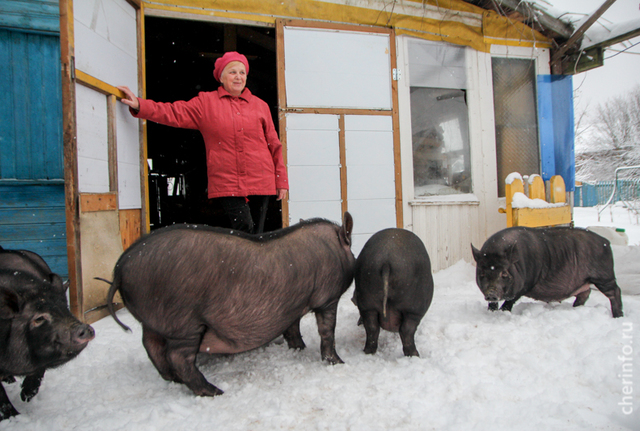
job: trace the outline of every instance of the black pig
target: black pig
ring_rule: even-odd
[[[354,298],[359,310],[366,332],[365,353],[372,354],[377,351],[380,327],[386,330],[400,333],[404,356],[419,356],[414,339],[415,332],[422,318],[427,311],[432,300],[434,286],[429,256],[423,242],[413,233],[403,229],[391,228],[376,233],[367,242],[356,260],[355,273],[355,293]]]
[[[494,310],[498,309],[498,301],[505,300],[500,309],[510,311],[517,300],[523,296],[547,302],[561,301],[572,296],[576,297],[573,307],[583,305],[590,295],[590,284],[594,285],[610,300],[613,317],[623,317],[621,292],[616,282],[612,250],[608,240],[592,232],[583,229],[562,227],[536,229],[524,227],[513,227],[498,232],[490,237],[479,251],[471,244],[474,258],[477,264],[476,275],[477,284],[489,303],[489,309]]]
[[[23,401],[28,401],[37,394],[46,369],[53,368],[69,361],[79,354],[94,337],[93,328],[78,321],[68,310],[66,295],[60,277],[52,273],[42,258],[33,252],[9,250],[0,250],[0,340],[0,380],[7,382],[14,381],[13,376],[25,376],[22,384],[21,397]],[[4,389],[0,383],[0,420],[19,414],[11,403]]]
[[[144,346],[152,362],[164,379],[186,384],[196,395],[211,396],[222,394],[221,390],[209,383],[195,366],[196,353],[238,353],[259,347],[283,334],[290,348],[304,348],[299,326],[300,318],[310,311],[315,311],[321,342],[321,357],[331,363],[343,363],[335,351],[335,329],[338,300],[352,282],[355,259],[350,249],[353,222],[350,213],[345,213],[342,227],[322,219],[307,220],[296,225],[267,234],[253,235],[205,226],[179,225],[157,230],[139,240],[123,253],[114,267],[114,279],[107,298],[111,314],[126,330],[113,311],[113,296],[119,289],[125,306],[142,325]]]
[[[11,250],[3,249],[0,245],[0,269],[19,271],[23,273],[31,275],[46,282],[48,282],[61,289],[63,288],[63,282],[61,278],[58,274],[53,273],[42,257],[36,253],[26,250]]]

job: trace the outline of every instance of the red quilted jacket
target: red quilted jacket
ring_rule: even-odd
[[[282,147],[276,132],[268,105],[262,100],[255,96],[246,88],[239,97],[233,97],[221,86],[217,91],[202,92],[189,101],[179,101],[172,103],[163,103],[139,98],[140,106],[139,112],[131,111],[134,116],[170,126],[189,129],[196,129],[200,131],[204,139],[207,157],[208,187],[208,198],[228,196],[275,195],[277,189],[289,189],[287,172],[283,162]]]

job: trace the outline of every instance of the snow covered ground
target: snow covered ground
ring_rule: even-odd
[[[415,339],[421,358],[404,358],[398,335],[382,331],[377,355],[364,355],[364,328],[356,326],[358,313],[347,292],[340,303],[336,339],[337,350],[346,364],[333,366],[320,362],[319,339],[313,315],[307,315],[302,322],[302,332],[308,347],[303,351],[289,351],[285,344],[277,342],[250,352],[229,356],[202,356],[198,365],[208,379],[226,392],[215,398],[196,397],[184,386],[163,381],[141,347],[141,328],[125,309],[118,316],[135,331],[127,334],[109,317],[94,324],[97,336],[79,357],[61,368],[47,371],[40,392],[29,404],[20,401],[18,384],[4,385],[21,416],[0,423],[0,430],[137,430],[494,430],[640,430],[640,297],[623,288],[624,318],[612,319],[609,301],[595,290],[584,307],[572,309],[572,300],[551,304],[524,299],[515,305],[512,313],[489,312],[474,279],[475,273],[473,265],[463,261],[435,274],[435,292],[432,306],[422,321]],[[639,225],[620,208],[614,208],[614,223],[604,216],[600,223],[626,229],[633,247],[614,247],[617,267],[638,271]],[[587,227],[598,223],[594,208],[576,208],[577,225]]]

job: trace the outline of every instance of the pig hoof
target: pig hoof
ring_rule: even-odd
[[[375,354],[377,351],[377,346],[365,346],[364,350],[363,350],[365,354]]]
[[[333,365],[340,364],[344,364],[344,362],[341,358],[336,355],[335,356],[322,358],[325,360],[330,364]]]
[[[21,392],[21,397],[22,401],[27,402],[29,402],[38,392],[39,388],[24,388]]]
[[[198,396],[215,396],[222,395],[224,392],[220,389],[213,385],[209,385],[209,387],[203,389],[198,391],[194,391],[194,393]]]
[[[404,355],[408,357],[419,357],[419,354],[416,348],[411,348],[413,349],[403,349]]]
[[[498,309],[498,302],[489,302],[488,305],[488,310],[493,311],[497,311]]]
[[[19,415],[19,413],[8,401],[7,404],[0,405],[0,421]]]
[[[302,339],[293,339],[293,340],[285,338],[286,341],[289,349],[299,350],[303,350],[307,347],[306,346]]]

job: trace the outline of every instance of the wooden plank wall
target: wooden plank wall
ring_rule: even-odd
[[[61,80],[59,61],[60,57],[60,42],[58,37],[9,31],[0,29],[0,94],[0,150],[2,154],[0,158],[0,179],[40,180],[63,179]]]
[[[119,210],[120,230],[122,240],[123,250],[125,250],[136,240],[142,235],[141,214],[141,209],[131,209],[129,210]]]
[[[7,28],[12,28],[30,31],[35,31],[58,34],[60,27],[59,16],[59,8],[58,1],[52,0],[35,0],[30,1],[20,0],[2,0],[0,3],[0,26]]]
[[[42,256],[54,272],[64,277],[68,276],[65,218],[65,203],[63,174],[61,81],[60,62],[60,40],[57,33],[50,35],[0,29],[0,135],[0,246],[9,249],[27,249]],[[7,21],[18,6],[32,7],[22,2],[2,3],[0,10],[8,12],[0,20],[6,26],[18,26]],[[55,23],[53,30],[57,32],[59,19],[56,4],[51,18]],[[19,22],[27,26],[35,24],[24,18]],[[21,14],[13,14],[14,19]]]
[[[472,261],[470,244],[472,243],[478,247],[485,240],[480,235],[479,223],[478,221],[480,212],[479,205],[475,203],[416,203],[412,205],[413,219],[412,231],[422,239],[430,257],[433,272],[449,267],[462,259],[468,262]]]
[[[9,249],[26,249],[41,255],[54,272],[65,278],[68,274],[66,244],[64,184],[50,185],[26,185],[12,186],[0,184],[0,246]]]

